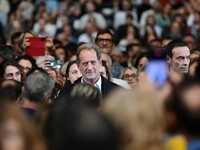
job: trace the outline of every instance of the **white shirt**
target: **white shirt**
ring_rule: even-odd
[[[100,77],[96,83],[93,85],[101,91],[101,87],[102,83],[101,75]],[[83,79],[83,76],[81,79],[81,83],[85,83]]]

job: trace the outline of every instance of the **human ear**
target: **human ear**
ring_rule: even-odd
[[[171,62],[171,57],[167,56],[166,59],[167,63],[170,64]]]

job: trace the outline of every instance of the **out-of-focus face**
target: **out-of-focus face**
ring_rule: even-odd
[[[195,39],[192,38],[194,37],[189,36],[185,36],[183,39],[184,42],[187,43],[188,46],[191,51],[192,51],[196,48]]]
[[[68,78],[66,79],[70,80],[70,81],[73,85],[74,81],[75,81],[82,76],[81,72],[80,72],[76,63],[74,63],[74,65],[73,63],[69,69]]]
[[[20,129],[20,127],[18,123],[14,120],[11,119],[6,121],[3,127],[3,130],[1,134],[2,134],[2,138],[1,141],[2,145],[1,145],[3,150],[25,150],[25,145],[23,137],[22,132]]]
[[[123,80],[127,81],[127,82],[132,88],[137,85],[137,79],[136,72],[134,72],[130,69],[126,69],[124,72],[123,76]]]
[[[143,66],[148,63],[148,61],[147,57],[142,57],[144,58],[141,58],[139,62],[137,67],[138,69],[142,67]]]
[[[110,54],[112,50],[113,46],[113,40],[111,35],[107,33],[106,34],[102,34],[98,35],[96,43],[100,48],[102,53]]]
[[[177,47],[173,48],[173,52],[172,50],[173,55],[172,58],[169,58],[168,62],[170,65],[170,69],[171,69],[176,72],[182,74],[188,73],[190,60],[190,51],[188,47],[186,46],[182,47]]]
[[[108,55],[109,54],[101,53],[101,60],[106,62],[107,65],[109,70],[113,69],[112,68],[111,60]]]
[[[108,78],[108,74],[107,76],[106,70],[104,66],[101,66],[100,69],[100,74],[106,78],[107,80]]]
[[[64,61],[65,57],[65,53],[64,49],[60,48],[57,48],[59,49],[56,49],[55,54],[57,59],[59,60],[63,59]]]
[[[26,75],[32,67],[32,65],[30,61],[29,60],[21,59],[18,63],[22,68],[23,74]]]
[[[94,50],[90,50],[84,49],[80,52],[80,64],[78,64],[79,66],[79,70],[81,71],[83,78],[84,82],[88,83],[89,84],[94,84],[97,80],[98,82],[98,80],[100,76],[100,69],[99,69],[101,66],[101,60],[98,60],[96,53]]]
[[[4,79],[11,79],[16,80],[20,82],[21,82],[21,73],[19,69],[17,67],[9,65],[9,66],[6,67],[4,74]]]

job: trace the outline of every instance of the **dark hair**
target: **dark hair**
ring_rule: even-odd
[[[4,100],[6,101],[7,100],[11,101],[16,102],[17,99],[21,96],[22,90],[22,83],[18,81],[10,79],[8,80],[6,80],[2,81],[1,85],[0,86],[0,97],[1,97],[0,99],[4,101]]]
[[[173,56],[173,52],[172,52],[175,47],[183,47],[188,45],[183,41],[181,40],[173,40],[170,42],[164,47],[165,55],[166,56],[172,57]]]
[[[19,37],[21,34],[21,32],[14,32],[11,36],[10,38],[11,44],[14,44],[15,41],[14,40],[19,38]]]
[[[10,60],[11,59],[15,59],[15,51],[13,47],[9,45],[0,45],[0,56],[3,60],[4,61]]]
[[[3,79],[5,71],[8,66],[13,66],[19,69],[20,73],[22,73],[22,71],[21,66],[13,59],[9,59],[11,60],[4,61],[0,66],[0,75]]]
[[[135,43],[131,43],[126,46],[126,51],[125,52],[127,55],[130,50],[131,52],[132,47],[136,46],[140,46],[140,45],[139,41],[138,44],[136,41]]]
[[[111,122],[104,115],[99,113],[84,103],[82,99],[69,97],[69,101],[64,100],[57,104],[50,112],[46,123],[47,125],[45,132],[50,150],[80,150],[118,150],[119,148],[118,135],[115,128]]]
[[[32,68],[36,68],[37,66],[36,61],[32,56],[28,55],[21,55],[17,57],[16,60],[18,62],[21,60],[26,60],[30,61],[31,65],[32,63]]]
[[[69,76],[69,72],[70,68],[73,64],[76,64],[76,61],[70,61],[67,66],[66,71],[66,76],[68,77]]]
[[[27,73],[27,77],[28,76],[33,73],[36,72],[41,72],[47,75],[48,75],[48,72],[44,69],[40,67],[34,67],[36,68],[31,68],[29,72]]]
[[[148,59],[148,52],[140,52],[137,56],[135,62],[134,67],[138,69],[139,62],[143,57],[147,57]]]
[[[98,36],[104,34],[110,34],[112,38],[113,42],[115,42],[114,38],[114,34],[108,29],[103,29],[105,30],[100,30],[97,34],[95,39],[95,43],[97,43],[98,40]]]
[[[106,67],[105,68],[106,73],[108,77],[108,80],[111,80],[111,74],[109,70],[106,62],[102,60],[102,66]]]

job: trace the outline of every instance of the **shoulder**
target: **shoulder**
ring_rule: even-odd
[[[119,88],[122,87],[106,79],[105,77],[101,76],[102,80],[102,84],[107,86],[110,87],[115,88]]]

